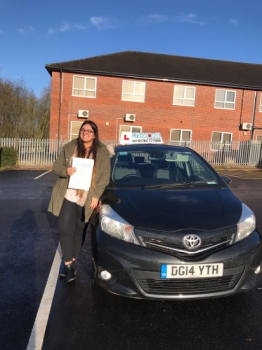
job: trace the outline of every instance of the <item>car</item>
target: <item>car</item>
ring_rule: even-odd
[[[115,154],[111,159],[111,180],[101,199],[102,203],[98,219],[93,231],[94,281],[108,291],[126,297],[153,300],[197,299],[222,297],[251,290],[261,278],[262,254],[261,235],[256,226],[256,220],[253,211],[236,197],[228,185],[230,179],[218,174],[200,155],[190,148],[163,144],[146,143],[115,146]]]

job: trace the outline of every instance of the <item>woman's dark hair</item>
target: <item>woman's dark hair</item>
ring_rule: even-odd
[[[85,120],[87,121],[83,122],[80,128],[79,133],[77,140],[77,156],[81,158],[90,157],[88,156],[92,153],[94,161],[94,165],[96,162],[96,158],[98,147],[100,141],[99,139],[98,128],[96,124],[93,121],[89,120]],[[86,154],[86,150],[85,149],[84,144],[80,136],[80,132],[82,128],[85,125],[90,125],[92,129],[94,132],[95,138],[89,150],[88,154]]]

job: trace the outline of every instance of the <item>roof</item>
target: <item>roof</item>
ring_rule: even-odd
[[[50,74],[54,71],[64,71],[76,73],[129,77],[147,79],[155,79],[177,81],[211,85],[239,87],[242,88],[262,90],[262,64],[256,64],[227,61],[199,58],[133,51],[125,51],[116,53],[70,61],[48,64],[45,67]]]

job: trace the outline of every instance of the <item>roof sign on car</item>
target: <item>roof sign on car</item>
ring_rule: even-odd
[[[120,144],[124,145],[127,144],[136,144],[147,143],[162,144],[163,142],[162,138],[160,133],[155,132],[141,133],[123,132],[121,133]]]

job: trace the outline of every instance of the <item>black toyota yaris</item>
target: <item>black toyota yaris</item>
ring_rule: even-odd
[[[261,278],[262,258],[261,236],[256,227],[255,214],[234,195],[222,177],[199,155],[190,148],[159,144],[137,144],[133,145],[116,146],[111,165],[111,181],[102,198],[103,202],[96,228],[94,252],[94,279],[102,287],[115,294],[134,298],[167,300],[178,299],[211,298],[230,295],[250,290]]]

